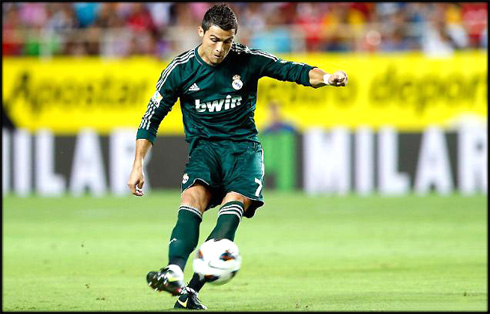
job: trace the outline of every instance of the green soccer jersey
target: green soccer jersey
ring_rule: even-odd
[[[234,43],[228,55],[220,64],[213,66],[208,64],[202,60],[198,53],[198,46],[178,56],[163,70],[156,86],[156,91],[149,102],[147,110],[143,117],[137,133],[137,139],[147,139],[154,143],[160,123],[175,103],[180,98],[186,140],[192,148],[197,140],[202,139],[218,140],[222,139],[258,141],[257,136],[258,132],[254,120],[254,112],[256,107],[258,80],[264,76],[309,86],[309,72],[313,67],[302,63],[286,61],[258,49],[251,49],[243,45]]]

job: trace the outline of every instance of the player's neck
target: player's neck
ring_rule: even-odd
[[[215,64],[211,63],[207,57],[206,56],[203,49],[202,45],[200,45],[197,50],[199,57],[207,64],[211,66],[215,66]]]

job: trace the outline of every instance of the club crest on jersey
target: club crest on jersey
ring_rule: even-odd
[[[234,75],[232,79],[233,79],[232,83],[232,87],[236,90],[238,90],[242,88],[243,86],[243,81],[242,83],[240,75]]]

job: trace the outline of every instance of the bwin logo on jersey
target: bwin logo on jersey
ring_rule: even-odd
[[[195,100],[195,107],[197,112],[203,112],[207,111],[212,112],[218,112],[224,110],[229,110],[241,105],[242,96],[233,96],[227,95],[225,99],[221,99],[208,102],[202,102],[198,99]]]

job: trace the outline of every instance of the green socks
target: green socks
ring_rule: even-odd
[[[225,204],[220,208],[216,225],[206,240],[213,239],[220,239],[225,238],[233,241],[235,236],[236,231],[243,215],[244,208],[242,203],[238,201],[232,201]]]
[[[177,264],[183,271],[190,253],[194,250],[198,242],[200,224],[202,220],[202,215],[200,211],[192,206],[182,205],[179,209],[177,222],[171,234],[169,245],[169,264]]]
[[[233,241],[235,236],[236,231],[243,215],[244,209],[244,204],[238,201],[231,201],[222,206],[219,211],[218,218],[216,225],[209,236],[206,240],[215,239],[220,239],[225,238]],[[195,272],[192,278],[188,285],[191,288],[198,292],[199,292],[204,285],[206,281],[201,281],[198,275]]]

